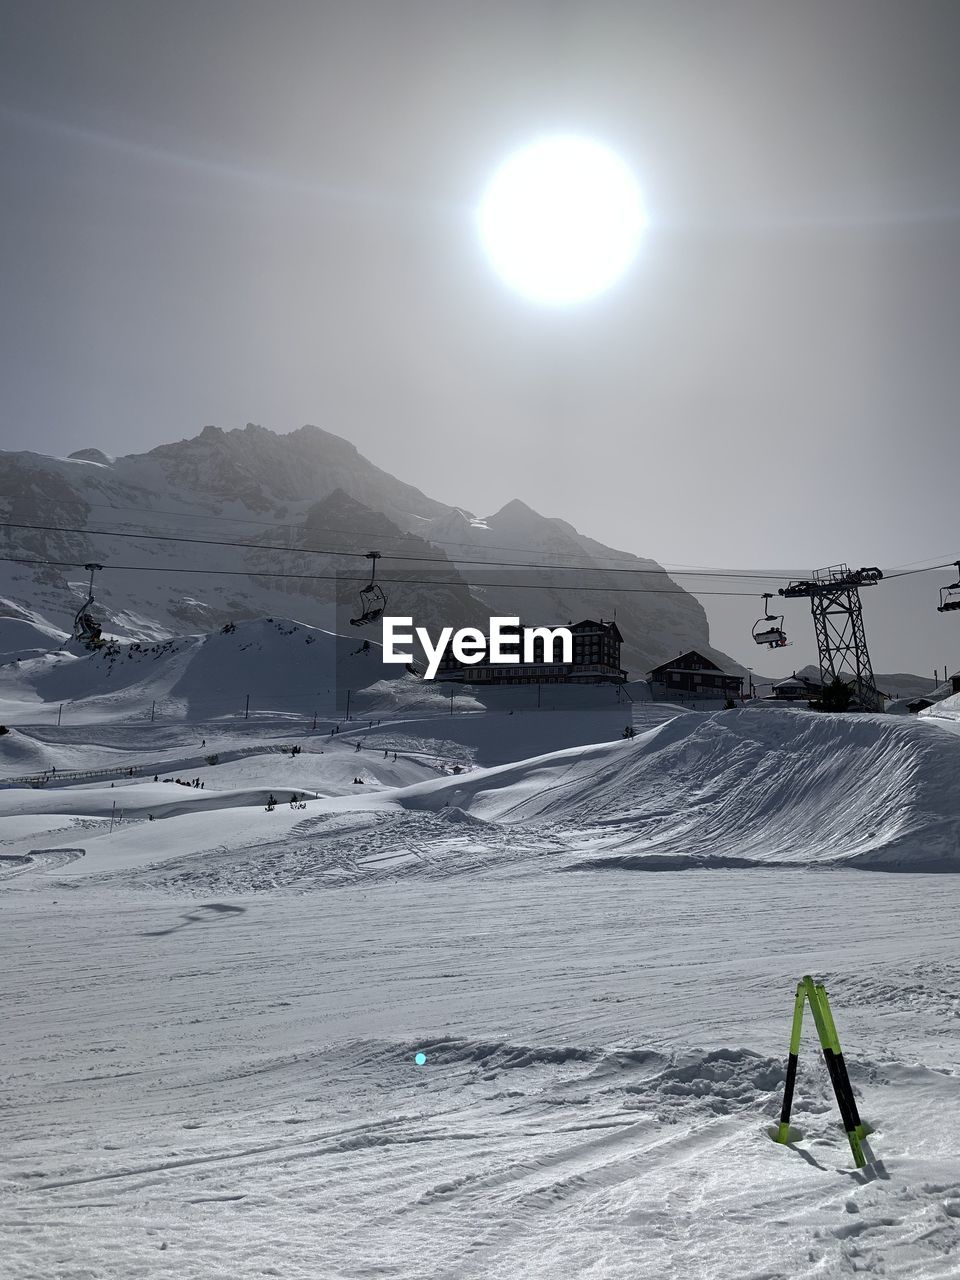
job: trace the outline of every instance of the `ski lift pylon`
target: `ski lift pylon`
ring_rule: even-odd
[[[383,590],[375,581],[376,564],[381,555],[379,551],[368,551],[365,556],[371,561],[371,575],[370,582],[364,587],[360,589],[360,616],[349,619],[352,625],[359,626],[370,624],[379,620],[383,615],[387,602],[387,598]]]
[[[772,593],[766,592],[761,595],[764,602],[764,617],[757,620],[752,629],[753,638],[757,644],[766,646],[772,649],[785,647],[790,643],[783,629],[784,615],[772,615],[769,611],[768,601],[772,598]]]
[[[940,588],[940,603],[938,607],[938,612],[960,611],[960,561],[955,562],[958,572],[958,580],[950,585]]]

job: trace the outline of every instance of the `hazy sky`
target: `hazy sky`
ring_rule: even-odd
[[[960,6],[953,0],[703,0],[538,2],[203,0],[24,0],[0,5],[2,445],[58,453],[89,445],[121,453],[194,434],[207,422],[230,428],[254,421],[284,432],[309,421],[349,437],[373,461],[438,498],[486,514],[516,496],[606,542],[671,564],[803,568],[836,562],[890,565],[960,556],[954,482],[960,468],[960,159]],[[479,246],[473,213],[487,177],[510,150],[539,133],[585,133],[616,148],[639,178],[652,224],[635,267],[612,293],[577,308],[544,310],[507,291],[490,269]]]

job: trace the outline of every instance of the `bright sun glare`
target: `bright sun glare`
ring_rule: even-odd
[[[593,297],[608,288],[623,274],[635,256],[647,220],[638,186],[628,166],[609,148],[584,137],[553,136],[537,140],[510,155],[493,176],[482,197],[478,217],[480,235],[487,254],[496,271],[510,287],[540,304],[563,306]]]

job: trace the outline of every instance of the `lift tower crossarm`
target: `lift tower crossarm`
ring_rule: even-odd
[[[857,589],[861,586],[874,585],[884,577],[882,571],[876,567],[864,567],[857,570],[849,570],[844,564],[816,571],[812,580],[799,580],[789,583],[787,587],[779,589],[778,594],[786,598],[812,597],[827,590]]]

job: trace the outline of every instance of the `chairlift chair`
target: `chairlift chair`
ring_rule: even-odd
[[[387,598],[383,590],[375,581],[376,563],[382,554],[376,551],[367,552],[365,557],[371,560],[371,575],[370,582],[364,587],[360,589],[360,615],[350,619],[352,625],[359,626],[370,624],[378,621],[383,615],[387,602]]]
[[[960,576],[958,576],[958,580],[950,585],[940,588],[940,603],[938,607],[938,612],[960,611]],[[957,561],[956,566],[960,575],[960,562]]]
[[[90,573],[90,581],[88,589],[88,596],[77,612],[74,619],[74,640],[92,647],[99,645],[102,639],[102,628],[89,612],[89,607],[94,603],[93,580],[95,571],[102,570],[103,566],[95,563],[89,563],[84,566]]]
[[[764,602],[764,617],[755,623],[752,630],[753,638],[758,645],[765,645],[772,649],[785,647],[790,643],[783,629],[784,615],[771,615],[767,602],[772,598],[772,593],[763,593],[762,598]]]

